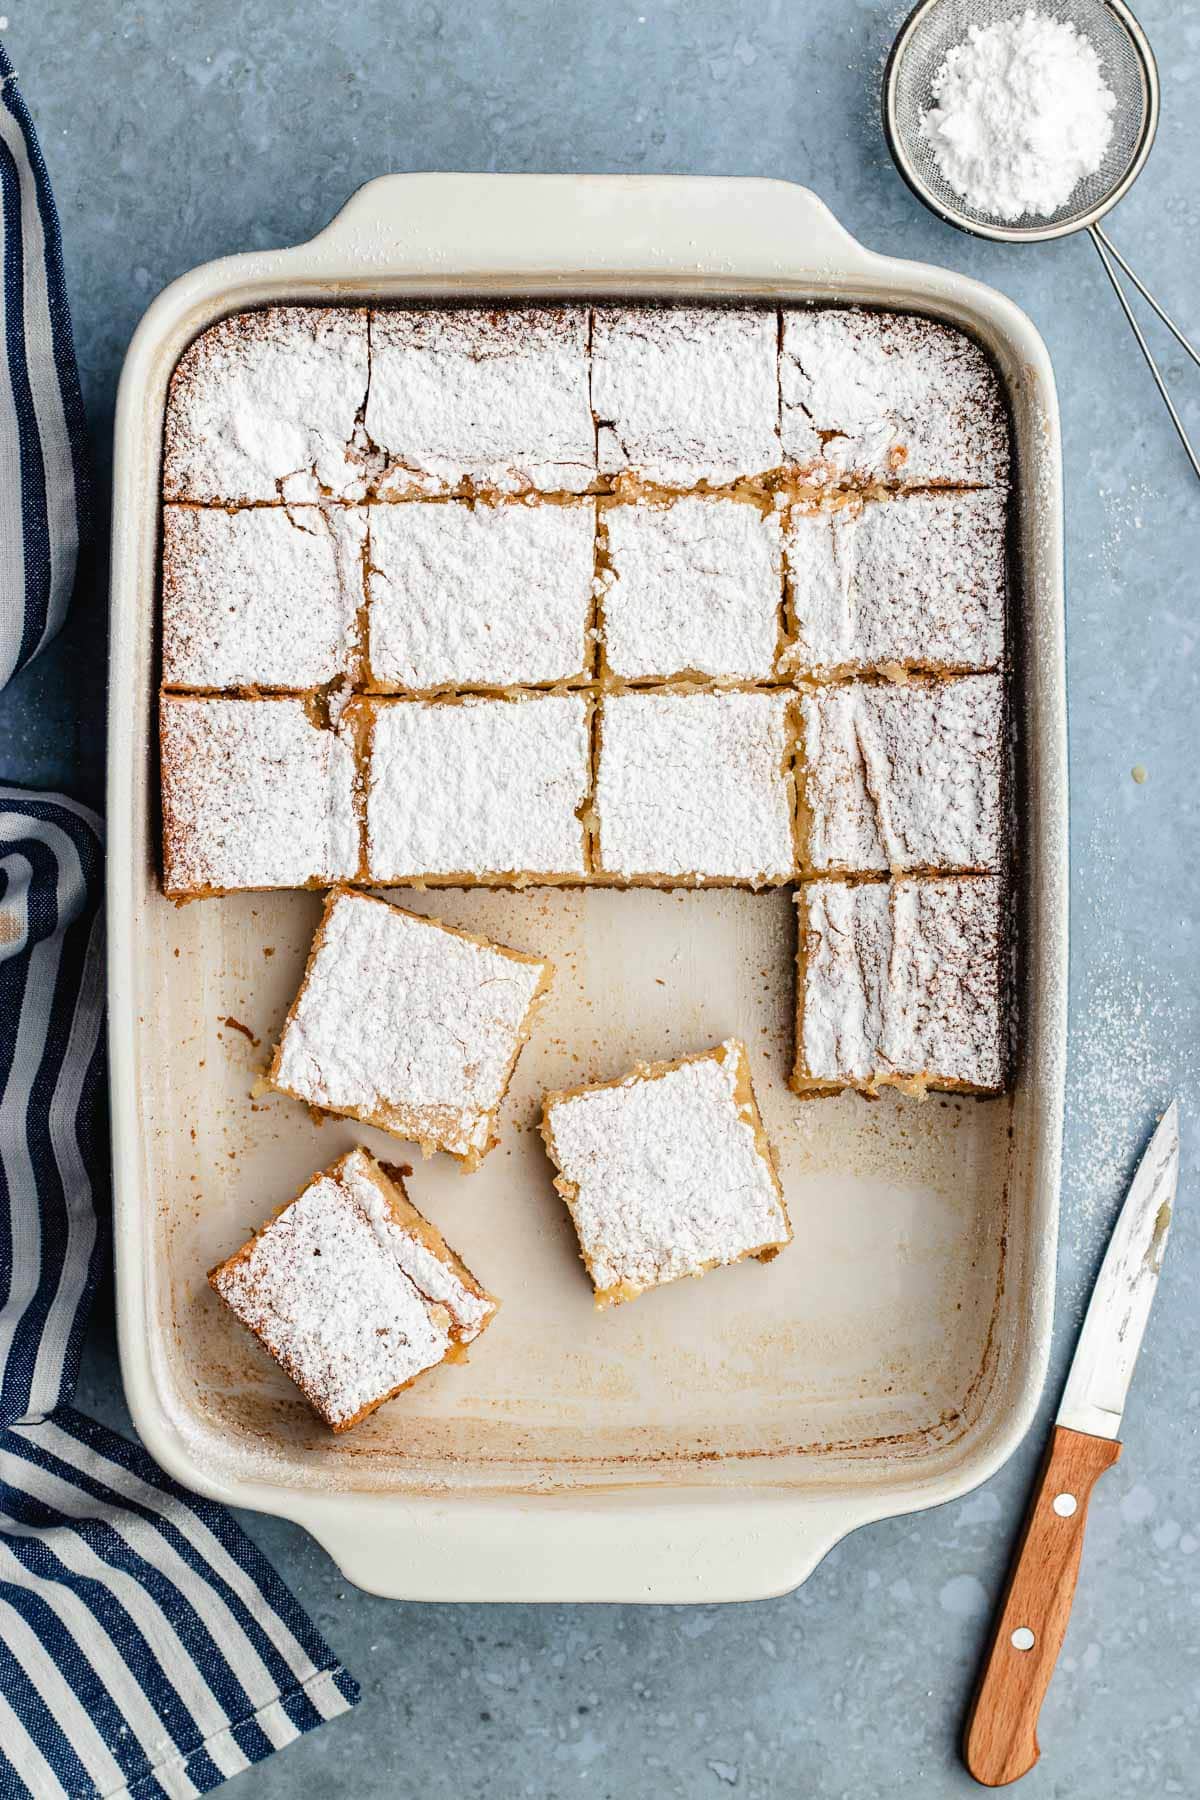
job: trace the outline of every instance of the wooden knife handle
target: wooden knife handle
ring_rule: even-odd
[[[1078,1575],[1089,1501],[1096,1481],[1121,1456],[1120,1442],[1056,1426],[1051,1436],[966,1725],[963,1752],[967,1768],[979,1783],[991,1787],[1006,1785],[1025,1775],[1038,1759],[1037,1720],[1065,1636]]]

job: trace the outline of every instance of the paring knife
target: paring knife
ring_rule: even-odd
[[[1037,1720],[1065,1635],[1078,1574],[1089,1500],[1097,1479],[1120,1457],[1119,1428],[1129,1385],[1156,1290],[1175,1200],[1179,1160],[1178,1106],[1170,1104],[1141,1159],[1113,1231],[1091,1298],[966,1727],[963,1752],[967,1767],[978,1782],[994,1788],[1015,1781],[1035,1765],[1039,1754]]]

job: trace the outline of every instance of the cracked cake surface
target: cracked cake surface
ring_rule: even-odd
[[[619,1080],[546,1095],[541,1132],[560,1174],[554,1183],[569,1208],[599,1307],[628,1300],[649,1288],[751,1257],[769,1261],[791,1238],[783,1196],[755,1102],[745,1045],[731,1039],[706,1052],[671,1063],[641,1065]]]
[[[792,814],[793,780],[790,767],[792,700],[785,691],[726,691],[706,692],[660,690],[608,695],[601,701],[595,807],[598,838],[598,873],[627,880],[690,883],[711,880],[759,886],[791,880],[795,867]]]
[[[364,577],[366,510],[355,507],[254,507],[231,513],[221,508],[169,505],[163,512],[162,643],[163,679],[166,686],[201,689],[252,688],[307,690],[353,672]]]
[[[165,892],[181,898],[214,891],[323,885],[358,875],[359,833],[354,804],[356,769],[353,745],[342,732],[314,724],[302,699],[286,697],[250,699],[162,695],[160,717]]]
[[[400,1268],[431,1306],[443,1307],[448,1315],[450,1334],[458,1344],[472,1343],[490,1323],[500,1303],[486,1291],[433,1224],[411,1203],[402,1173],[392,1165],[383,1166],[361,1147],[348,1153],[336,1166],[339,1178],[368,1217]]]
[[[982,674],[905,684],[851,682],[823,688],[801,695],[803,861],[812,870],[854,872],[933,870],[997,871],[1002,857],[1003,686],[999,675]]]
[[[685,674],[727,680],[771,680],[779,646],[781,598],[781,526],[777,515],[731,499],[688,497],[666,504],[642,501],[605,507],[602,516],[607,563],[602,596],[602,621],[605,667],[624,681],[662,680]]]
[[[321,1418],[335,1431],[346,1430],[428,1370],[444,1360],[458,1334],[449,1307],[432,1300],[405,1266],[404,1247],[410,1234],[391,1213],[388,1188],[372,1158],[357,1150],[316,1176],[243,1247],[208,1275],[213,1288],[299,1387]]]
[[[382,689],[497,688],[578,680],[589,672],[591,661],[590,625],[593,608],[595,511],[591,500],[565,505],[473,505],[451,500],[444,503],[387,504],[371,507],[369,650],[372,685]]]
[[[598,462],[601,473],[632,473],[644,480],[673,487],[722,486],[776,467],[781,463],[775,310],[749,306],[597,306],[592,327],[592,407],[596,417]]]
[[[890,664],[931,669],[991,669],[1001,664],[1005,645],[1005,501],[1001,494],[987,491],[859,500],[833,506],[794,506],[784,527],[788,577],[789,642],[780,666],[795,673],[887,669]]]
[[[283,500],[315,502],[324,492],[340,498],[359,498],[366,488],[355,428],[368,388],[368,312],[351,308],[271,307],[233,315],[206,330],[184,352],[172,378],[167,403],[162,494],[166,500],[237,504]]]
[[[800,1091],[851,1085],[870,1090],[882,1084],[998,1092],[1005,1080],[1003,883],[991,875],[851,883],[829,880],[806,883],[796,894],[799,922],[798,1053],[793,1085]]]
[[[782,449],[787,460],[800,465],[820,465],[833,476],[924,485],[983,485],[1006,482],[1009,468],[1008,426],[999,381],[984,351],[963,332],[932,319],[895,313],[833,308],[783,308],[780,372]]]
[[[444,1149],[473,1169],[497,1141],[495,1119],[531,1022],[533,1007],[553,977],[552,965],[364,894],[338,889],[331,894],[313,944],[301,989],[289,1014],[269,1072],[269,1085],[321,1110],[353,1117],[419,1145],[425,1154]]]
[[[559,307],[375,310],[371,317],[371,378],[365,418],[366,432],[383,464],[377,490],[383,497],[475,491],[584,493],[596,475],[595,436],[588,395],[588,309]]]
[[[588,872],[582,814],[590,787],[590,699],[573,694],[538,694],[507,698],[470,697],[454,701],[391,700],[370,703],[367,809],[368,865],[371,879],[384,882],[428,878],[578,879]]]

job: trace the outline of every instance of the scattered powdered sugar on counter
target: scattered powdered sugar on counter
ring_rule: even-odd
[[[1064,1170],[1072,1196],[1077,1248],[1092,1246],[1097,1228],[1114,1218],[1153,1122],[1159,1117],[1177,1088],[1190,1087],[1200,1074],[1195,1053],[1189,1049],[1188,1004],[1162,972],[1148,967],[1128,938],[1122,938],[1119,949],[1090,968],[1084,1002],[1077,1015],[1068,1100],[1074,1148]]]
[[[1118,487],[1098,487],[1098,496],[1104,504],[1104,530],[1097,549],[1086,551],[1089,560],[1098,555],[1105,575],[1119,579],[1123,572],[1126,541],[1130,534],[1146,531],[1148,521],[1153,523],[1163,504],[1163,494],[1145,481],[1123,479]]]
[[[1049,217],[1066,204],[1078,183],[1099,170],[1111,140],[1116,102],[1092,43],[1071,23],[1031,9],[991,25],[971,27],[965,39],[951,48],[932,82],[935,105],[922,116],[921,130],[947,183],[975,210],[1009,222],[1028,216]]]
[[[1139,931],[1122,922],[1119,898],[1129,882],[1125,854],[1109,818],[1089,832],[1077,864],[1088,871],[1073,932],[1076,945],[1095,944],[1087,955],[1086,981],[1072,1006],[1064,1170],[1064,1239],[1090,1270],[1112,1225],[1151,1130],[1174,1095],[1179,1098],[1186,1117],[1194,1113],[1194,1095],[1200,1085],[1200,1045],[1196,1040],[1194,984],[1178,979],[1165,941],[1143,940]],[[1075,1297],[1082,1309],[1091,1290],[1085,1282]]]

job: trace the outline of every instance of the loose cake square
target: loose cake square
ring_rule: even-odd
[[[756,887],[789,881],[795,873],[793,747],[794,700],[787,692],[658,690],[606,695],[601,704],[596,792],[597,874],[629,882],[657,885],[716,883]]]
[[[450,701],[398,700],[369,702],[367,808],[368,865],[371,879],[384,884],[416,880],[513,883],[580,880],[588,871],[583,814],[589,792],[591,699],[571,694],[538,694],[501,698],[471,697]]]
[[[314,723],[302,698],[221,698],[163,695],[160,700],[160,743],[165,892],[172,897],[197,897],[237,890],[320,886],[358,876],[359,831],[354,798],[356,771],[354,747],[346,731]]]
[[[647,306],[597,307],[592,329],[592,404],[597,424],[597,451],[600,471],[673,487],[720,487],[773,469],[781,463],[777,361],[777,318],[774,310],[744,306]]]
[[[541,1132],[558,1171],[555,1185],[569,1208],[599,1308],[627,1301],[653,1287],[751,1257],[770,1261],[792,1237],[782,1192],[754,1096],[746,1047],[733,1038],[703,1053],[676,1061],[642,1065],[620,1080],[546,1095]]]
[[[184,352],[172,378],[167,402],[162,493],[167,501],[242,503],[279,500],[316,502],[324,492],[344,499],[361,497],[366,488],[366,473],[357,425],[368,386],[368,331],[366,310],[349,308],[274,307],[232,315],[206,330]]]
[[[449,493],[587,492],[596,476],[595,432],[589,403],[586,308],[536,307],[378,310],[371,316],[371,380],[366,412],[366,433],[384,461],[378,492],[385,497]]]
[[[359,617],[364,601],[365,509],[353,507],[255,507],[232,512],[220,508],[168,505],[163,514],[162,647],[164,685],[184,689],[229,689],[310,690],[354,673]]]
[[[801,696],[802,754],[799,777],[802,863],[808,871],[860,873],[952,870],[996,873],[1002,858],[1003,684],[995,674],[900,683],[855,681],[817,689]]]
[[[591,673],[595,567],[595,509],[592,500],[562,505],[510,503],[487,505],[453,501],[372,506],[369,641],[371,683],[380,691],[500,688],[579,681]]]
[[[797,1056],[792,1085],[801,1094],[851,1087],[873,1092],[888,1084],[921,1094],[931,1088],[994,1094],[1004,1087],[1008,1062],[1005,1013],[1006,963],[1003,883],[993,875],[955,878],[917,878],[854,884],[822,879],[802,886],[795,895],[799,916]]]
[[[788,461],[827,475],[865,481],[893,480],[912,486],[997,484],[1007,481],[1009,466],[1008,426],[999,380],[983,349],[958,329],[927,318],[894,313],[832,308],[783,310],[780,364],[783,452]]]
[[[403,1171],[393,1164],[379,1162],[361,1147],[349,1153],[338,1165],[343,1180],[386,1242],[397,1263],[431,1308],[442,1307],[449,1316],[449,1331],[455,1345],[467,1346],[478,1338],[494,1318],[501,1302],[486,1290],[432,1222],[421,1214],[409,1197]]]
[[[605,668],[615,677],[628,682],[660,681],[680,676],[749,681],[772,680],[780,646],[782,598],[781,526],[777,515],[731,499],[683,498],[666,505],[640,501],[605,507],[601,515],[607,568],[602,578],[602,639]]]
[[[497,1305],[407,1198],[398,1172],[388,1173],[360,1148],[316,1176],[247,1243],[208,1275],[212,1287],[298,1386],[319,1416],[336,1432],[346,1431],[485,1329]]]
[[[330,895],[309,956],[303,983],[287,1019],[268,1074],[268,1085],[324,1112],[355,1118],[419,1145],[425,1155],[444,1149],[473,1170],[497,1141],[496,1118],[539,999],[554,976],[550,962],[505,948],[371,896],[341,889]]]
[[[785,671],[829,674],[910,667],[938,672],[997,668],[1005,649],[1005,505],[1002,495],[983,491],[959,494],[916,495],[884,500],[856,500],[833,506],[792,508],[784,532],[788,571],[788,644],[780,664]]]

